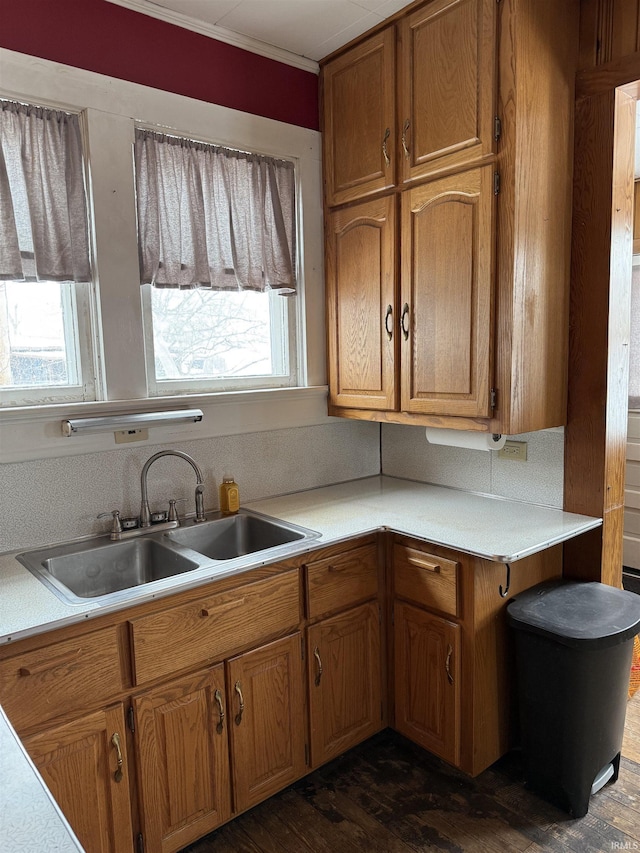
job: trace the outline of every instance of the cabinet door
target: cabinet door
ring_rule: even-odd
[[[402,180],[406,183],[477,161],[494,151],[493,127],[495,106],[495,0],[435,0],[401,20],[400,128],[402,152]]]
[[[322,621],[308,628],[308,666],[310,701],[311,754],[312,766],[318,766],[371,736],[382,728],[382,707],[380,641],[380,618],[378,604],[372,602]]]
[[[392,25],[325,65],[322,74],[324,114],[323,128],[325,189],[327,204],[333,205],[353,200],[395,185],[396,144],[395,99],[395,31]]]
[[[407,604],[396,602],[394,612],[395,662],[395,729],[436,755],[455,765],[460,761],[460,625]]]
[[[398,343],[395,319],[395,276],[396,204],[395,197],[386,197],[332,213],[328,216],[326,243],[327,318],[328,330],[330,403],[340,407],[391,410],[397,407],[394,367]]]
[[[87,715],[71,723],[50,729],[25,739],[24,745],[83,847],[92,853],[130,853],[133,842],[129,793],[129,776],[123,708],[120,704]],[[118,750],[112,739],[116,734],[118,738],[122,763],[118,774]]]
[[[231,800],[225,688],[223,666],[219,665],[198,675],[151,690],[135,699],[136,743],[140,772],[139,777],[144,835],[147,849],[164,853],[177,850],[208,832],[231,817]]]
[[[302,639],[299,632],[227,661],[227,679],[229,696],[230,729],[235,805],[237,812],[249,808],[290,784],[304,774],[306,768],[305,753],[305,724],[302,657]]]
[[[492,167],[485,167],[435,181],[403,192],[402,227],[403,248],[401,277],[402,295],[402,411],[451,416],[486,417],[490,415],[490,390],[493,356],[492,316],[493,312],[494,200]]]

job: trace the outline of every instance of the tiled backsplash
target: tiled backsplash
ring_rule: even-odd
[[[527,462],[500,459],[495,451],[487,452],[429,445],[423,428],[344,420],[320,425],[187,441],[169,447],[192,455],[205,474],[205,507],[212,510],[218,507],[218,487],[224,475],[233,475],[240,487],[241,503],[372,475],[384,474],[559,507],[563,497],[563,431],[551,430],[512,437],[529,442]],[[105,452],[0,465],[0,519],[0,552],[36,546],[108,530],[108,520],[97,521],[97,514],[118,508],[123,515],[138,515],[140,502],[140,473],[147,458],[168,445],[138,447],[132,446]],[[194,512],[194,471],[181,459],[161,458],[149,469],[149,497],[152,508],[166,506],[170,497],[185,500],[177,505],[181,514]]]
[[[481,451],[433,445],[427,442],[424,428],[400,425],[382,425],[382,474],[400,477],[561,508],[563,501],[564,434],[562,429],[548,430],[509,437],[510,439],[528,442],[526,461],[501,459],[496,451]]]
[[[66,540],[108,530],[108,520],[97,521],[96,515],[117,508],[125,515],[138,515],[140,503],[140,474],[145,461],[156,452],[170,447],[158,445],[139,448],[133,446],[105,452],[0,465],[1,488],[0,493],[0,552]],[[321,425],[189,441],[171,445],[170,449],[180,450],[191,455],[203,471],[205,478],[205,508],[214,510],[218,505],[218,487],[224,475],[231,474],[239,484],[241,503],[257,499],[378,474],[380,470],[378,423],[335,421]],[[166,507],[169,498],[186,499],[177,506],[180,514],[194,512],[195,476],[189,465],[180,459],[162,458],[151,465],[148,479],[150,507]]]

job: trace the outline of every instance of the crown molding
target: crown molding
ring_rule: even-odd
[[[185,14],[142,0],[108,0],[106,1],[134,11],[172,24],[242,49],[288,65],[294,67],[317,74],[319,73],[319,65],[316,61],[216,25],[206,23],[195,19]]]

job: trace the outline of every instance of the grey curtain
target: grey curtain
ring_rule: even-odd
[[[136,180],[141,281],[159,287],[187,288],[204,287],[219,290],[275,290],[288,295],[296,291],[295,250],[295,173],[291,162],[192,141],[137,128],[135,139]]]
[[[87,213],[83,174],[82,147],[78,116],[0,99],[0,280],[20,280],[87,281],[91,278]]]

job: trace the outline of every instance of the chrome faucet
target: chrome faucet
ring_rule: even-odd
[[[195,522],[206,521],[204,510],[203,493],[204,479],[201,470],[192,458],[184,452],[171,450],[165,450],[157,453],[149,458],[143,467],[141,475],[141,504],[139,524],[141,528],[147,528],[151,526],[151,518],[148,500],[147,477],[149,468],[153,462],[162,457],[167,456],[175,456],[183,459],[191,465],[196,475],[197,480],[195,494],[195,501],[196,513]]]

